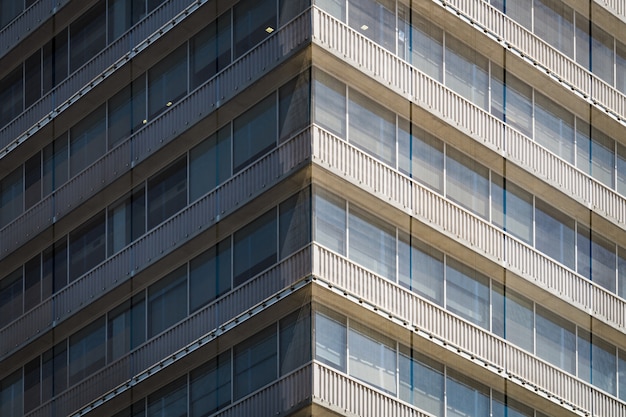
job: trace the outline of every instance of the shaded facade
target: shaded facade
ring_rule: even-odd
[[[0,0],[0,303],[0,416],[327,416],[338,415],[511,416],[626,415],[626,32],[626,12],[618,1],[410,0],[117,0],[44,2]]]

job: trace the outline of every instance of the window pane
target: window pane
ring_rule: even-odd
[[[536,202],[535,221],[536,235],[536,248],[543,253],[561,263],[575,270],[575,235],[574,233],[575,221],[556,210],[542,201],[537,199]]]
[[[314,0],[314,4],[323,10],[337,19],[345,22],[345,0]]]
[[[187,416],[187,378],[184,376],[166,386],[155,393],[148,396],[147,401],[147,417],[183,417]]]
[[[179,211],[187,205],[187,174],[186,170],[187,166],[185,157],[184,157],[175,162],[158,174],[148,180],[148,230],[153,228]]]
[[[599,181],[612,188],[614,187],[614,182],[613,177],[615,161],[615,142],[606,135],[577,118],[576,142],[577,146],[577,166],[583,171]]]
[[[146,120],[146,94],[145,75],[141,76],[108,100],[108,142],[109,150],[127,138],[134,132],[141,128]]]
[[[626,45],[616,39],[616,88],[623,93],[626,93]]]
[[[321,189],[317,189],[315,193],[315,241],[320,244],[340,254],[345,254],[346,248],[346,233],[347,229],[346,220],[346,212],[345,201]]]
[[[67,242],[65,238],[63,238],[54,244],[45,249],[42,254],[42,283],[46,288],[50,287],[54,293],[65,287],[68,283],[67,279],[68,269],[67,258],[68,254],[67,247]]]
[[[504,179],[496,174],[492,173],[491,191],[492,205],[492,222],[499,227],[516,237],[532,245],[533,241],[533,196],[518,186]]]
[[[43,68],[42,72],[43,78],[43,94],[47,93],[67,77],[68,73],[68,30],[64,29],[43,47]]]
[[[31,411],[41,404],[41,388],[40,384],[41,376],[41,372],[40,357],[38,356],[24,366],[24,412],[27,413]]]
[[[70,49],[71,53],[70,58],[70,73],[73,72],[93,57],[106,46],[106,1],[100,1],[99,3],[84,14],[77,20],[70,25]]]
[[[195,258],[190,261],[190,310],[195,311],[230,290],[231,286],[231,239],[227,238]]]
[[[67,181],[69,173],[69,166],[67,132],[58,137],[55,141],[48,145],[43,150],[43,176],[42,180],[43,186],[43,196],[46,196],[52,192]]]
[[[576,29],[576,35],[575,39],[576,47],[576,62],[586,69],[590,69],[591,54],[590,39],[590,21],[578,13],[575,13]]]
[[[146,15],[146,4],[145,0],[108,0],[108,21],[109,43],[110,43],[117,39],[133,25]]]
[[[574,31],[573,26],[573,9],[559,1],[551,0],[534,0],[534,31],[540,38],[570,57],[574,57],[573,48]]]
[[[23,111],[23,87],[22,64],[8,75],[3,78],[0,82],[0,126],[4,126],[10,122],[10,121]]]
[[[445,59],[446,63],[445,84],[457,93],[478,106],[486,110],[488,109],[489,85],[489,62],[486,58],[451,36],[446,36],[446,50]]]
[[[281,259],[287,256],[311,242],[311,209],[310,188],[307,188],[280,204],[279,209],[279,255]]]
[[[439,140],[422,129],[400,118],[398,133],[398,165],[400,170],[430,188],[438,192],[443,192],[444,170],[444,162],[443,143]]]
[[[586,331],[579,329],[578,334],[578,376],[584,380],[605,391],[613,395],[617,394],[616,379],[617,360],[616,353],[616,347],[600,338],[594,336]]]
[[[23,312],[23,300],[24,296],[23,289],[23,285],[22,266],[7,276],[0,280],[0,327],[4,326],[20,316]]]
[[[396,357],[395,342],[388,338],[360,325],[355,324],[350,326],[348,333],[349,369],[349,374],[357,378],[364,381],[392,394],[396,394]]]
[[[439,82],[443,82],[443,30],[427,19],[421,16],[414,11],[412,15],[412,22],[410,22],[410,34],[405,35],[409,37],[408,46],[408,50],[405,56],[408,61],[422,71]]]
[[[0,381],[0,415],[10,417],[19,417],[23,416],[23,404],[22,371],[21,368],[7,377]]]
[[[271,325],[233,348],[233,355],[234,364],[233,368],[234,378],[234,385],[233,390],[235,399],[238,399],[262,387],[277,378],[277,350],[276,329],[276,325]]]
[[[626,352],[619,348],[618,355],[619,355],[618,362],[618,377],[619,391],[618,398],[622,401],[626,399]]]
[[[105,259],[106,253],[105,226],[105,220],[104,211],[102,211],[76,230],[72,231],[69,235],[69,249],[70,267],[69,276],[70,282],[76,279],[94,267]]]
[[[315,70],[314,75],[314,122],[342,138],[345,138],[346,129],[345,122],[346,114],[345,85],[325,73]]]
[[[70,130],[70,177],[75,175],[90,165],[104,154],[107,148],[106,143],[106,108],[102,106],[82,120]]]
[[[234,121],[233,126],[233,135],[234,171],[237,172],[276,146],[277,136],[277,129],[276,96],[271,94]]]
[[[452,259],[448,259],[446,267],[446,307],[451,311],[486,329],[489,329],[489,279],[478,272]]]
[[[526,405],[514,400],[511,398],[492,390],[492,417],[531,417],[535,416],[534,410]],[[536,417],[540,417],[542,415],[538,413]]]
[[[449,147],[446,157],[447,184],[446,182],[447,197],[484,218],[488,218],[489,212],[489,170],[485,167],[467,156]]]
[[[186,43],[184,45],[175,50],[148,71],[148,103],[149,117],[152,119],[183,97],[187,92],[187,58]]]
[[[396,159],[395,138],[396,127],[395,126],[395,114],[354,90],[350,89],[349,92],[348,113],[349,123],[349,142],[373,156],[394,167]]]
[[[67,387],[67,354],[66,339],[47,351],[42,356],[42,403],[63,392]]]
[[[110,207],[109,206],[107,213],[108,218],[107,222],[108,234],[108,252],[109,256],[113,255],[145,233],[146,204],[145,197],[145,189],[142,187],[123,198]]]
[[[535,140],[546,148],[567,161],[574,164],[574,116],[559,105],[539,93],[536,93],[535,122]]]
[[[23,212],[24,187],[23,178],[23,167],[20,165],[7,176],[0,181],[0,229],[16,218]]]
[[[489,388],[459,373],[449,370],[447,378],[447,417],[477,417],[489,415],[489,405],[490,401],[489,394]]]
[[[578,229],[577,254],[578,272],[603,287],[612,292],[616,292],[616,245],[608,241],[595,233],[592,233],[586,228],[579,224]]]
[[[230,351],[227,351],[200,367],[191,372],[190,377],[190,403],[189,405],[191,417],[203,417],[211,414],[227,405],[231,402],[231,364]]]
[[[108,360],[109,363],[119,358],[145,341],[146,337],[146,327],[145,294],[142,292],[128,300],[108,313],[108,322],[107,326]]]
[[[283,375],[303,365],[311,360],[311,325],[310,306],[308,305],[303,307],[299,310],[280,320],[279,326],[280,330],[280,350],[279,354],[280,360],[280,374]]]
[[[25,91],[24,104],[25,109],[29,107],[37,101],[41,97],[42,91],[42,69],[41,50],[38,50],[27,59],[24,64],[25,79],[24,84]]]
[[[209,79],[228,65],[231,61],[231,17],[230,12],[226,12],[208,25],[207,27],[190,39],[190,73],[191,87],[195,88]]]
[[[444,398],[444,366],[411,349],[400,345],[399,362],[399,396],[401,400],[406,401],[427,412],[439,417],[443,416]]]
[[[105,365],[105,357],[106,353],[105,342],[105,319],[102,317],[69,338],[69,384],[70,386],[90,375]]]
[[[591,68],[592,72],[610,85],[614,84],[613,72],[614,66],[614,41],[613,37],[598,26],[592,22],[591,27],[591,33],[592,37],[591,42]]]
[[[277,262],[277,235],[276,212],[274,208],[238,231],[234,235],[234,258],[236,261],[234,264],[234,286],[238,286],[275,263]]]
[[[534,350],[534,320],[533,303],[526,298],[512,291],[508,290],[500,284],[494,282],[492,288],[492,331],[499,336],[504,338],[510,341],[514,344],[532,353]]]
[[[230,123],[195,147],[190,152],[190,201],[194,201],[219,185],[232,175]]]
[[[0,28],[2,28],[12,21],[15,17],[22,13],[24,9],[23,0],[2,0],[0,3]]]
[[[342,371],[346,370],[347,335],[346,330],[346,318],[340,315],[322,308],[322,311],[316,311],[315,316],[315,359],[325,364]]]
[[[349,212],[349,258],[382,276],[395,281],[396,271],[396,244],[395,229],[377,219],[373,216],[351,205]]]
[[[148,336],[149,338],[163,331],[184,318],[187,314],[187,283],[186,264],[166,276],[148,288]]]
[[[311,0],[279,0],[279,26],[282,26],[294,18],[302,12],[311,5]]]
[[[395,52],[395,1],[391,0],[348,0],[348,9],[349,13],[348,22],[351,28],[362,34],[390,51]]]
[[[41,258],[40,254],[38,254],[24,264],[24,311],[27,311],[39,304],[42,300],[51,294],[51,289],[43,287],[41,280]]]
[[[536,353],[539,357],[560,368],[574,375],[576,370],[576,348],[575,325],[561,318],[537,304],[536,309]]]
[[[239,57],[259,43],[277,29],[276,0],[242,0],[233,8],[234,16],[234,38],[235,58]]]
[[[403,286],[428,299],[440,305],[443,305],[444,266],[444,254],[413,237],[405,236],[403,234],[399,240],[399,283]]]
[[[279,89],[279,136],[281,140],[285,140],[309,124],[310,118],[310,72],[306,71],[284,85]]]
[[[40,201],[42,190],[42,173],[41,169],[42,167],[41,152],[37,152],[34,156],[27,160],[24,167],[24,189],[25,187],[24,199],[25,211]]]

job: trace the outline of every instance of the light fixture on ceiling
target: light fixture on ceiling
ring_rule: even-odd
[[[264,30],[268,33],[272,33],[274,30],[275,29],[270,26],[269,26]]]
[[[173,103],[170,101],[168,101],[166,105],[168,107],[172,106]]]
[[[360,28],[365,31],[366,30],[370,29],[369,28],[369,26],[365,24],[363,24]]]

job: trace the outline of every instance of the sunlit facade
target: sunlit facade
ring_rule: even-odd
[[[119,417],[290,416],[626,416],[626,9],[618,0],[63,0],[0,0],[0,270],[0,417],[114,416]]]

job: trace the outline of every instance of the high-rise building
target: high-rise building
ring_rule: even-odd
[[[626,12],[624,0],[23,0],[0,1],[0,417],[311,416],[626,416]]]

